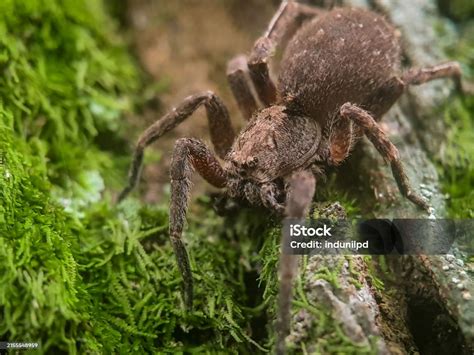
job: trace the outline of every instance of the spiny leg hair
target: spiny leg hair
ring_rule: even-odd
[[[245,55],[238,55],[228,62],[227,71],[227,77],[229,85],[244,119],[249,120],[257,109],[257,103],[252,92],[250,83],[247,77],[249,74],[247,60]]]
[[[451,77],[453,80],[457,91],[463,93],[463,88],[461,78],[461,70],[460,66],[458,62],[453,61],[429,67],[421,68],[414,68],[409,70],[403,75],[402,79],[406,84],[411,85],[420,85],[430,81],[443,78],[447,78]]]
[[[213,93],[209,91],[187,97],[182,103],[146,129],[139,138],[134,151],[132,162],[129,172],[127,186],[123,189],[118,198],[118,203],[126,198],[136,185],[139,179],[144,152],[145,148],[178,125],[195,112],[200,106],[204,105],[206,109],[211,139],[216,152],[220,158],[224,158],[232,144],[235,136],[227,109],[221,100]]]
[[[280,282],[280,286],[278,304],[278,316],[276,328],[277,334],[277,344],[276,346],[277,354],[284,354],[286,349],[285,340],[290,331],[291,315],[292,289],[298,263],[298,256],[288,254],[284,252],[284,246],[288,244],[288,236],[283,233],[281,243],[282,252],[280,256],[279,270]],[[288,189],[285,214],[289,218],[303,220],[309,211],[313,197],[315,192],[316,182],[314,175],[309,171],[298,171],[291,176],[288,182]]]
[[[391,167],[392,173],[396,181],[401,194],[418,206],[426,210],[429,210],[429,205],[423,198],[414,192],[401,161],[398,149],[393,144],[386,135],[374,118],[366,111],[350,103],[345,103],[340,110],[341,116],[352,121],[359,126],[363,128],[366,135],[381,155],[385,159],[390,163]]]
[[[185,305],[188,310],[192,309],[193,299],[193,280],[188,255],[184,244],[181,238],[186,218],[193,168],[207,181],[213,185],[220,188],[225,187],[226,183],[226,176],[224,171],[217,160],[212,153],[201,141],[194,139],[180,138],[176,143],[174,148],[170,172],[171,178],[171,194],[169,224],[169,234],[180,272],[182,276],[184,285],[184,299]]]
[[[268,63],[269,58],[274,54],[277,45],[279,45],[296,32],[301,25],[303,21],[308,19],[321,13],[321,11],[309,6],[303,5],[293,1],[282,1],[282,3],[272,19],[265,34],[256,41],[250,55],[248,63],[249,72],[260,100],[265,106],[269,106],[276,101],[277,95],[276,86],[270,77],[270,73]]]

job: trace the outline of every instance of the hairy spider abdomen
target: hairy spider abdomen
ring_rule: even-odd
[[[279,81],[279,93],[286,105],[295,105],[308,115],[317,120],[324,126],[335,114],[344,103],[351,102],[379,115],[383,114],[397,98],[378,106],[376,97],[387,91],[387,84],[395,75],[399,74],[401,53],[397,30],[378,14],[361,9],[337,8],[305,24],[295,35],[289,43],[282,60]]]

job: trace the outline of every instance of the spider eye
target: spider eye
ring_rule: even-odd
[[[248,168],[252,169],[256,167],[258,162],[258,158],[254,157],[251,157],[244,165],[245,168]]]

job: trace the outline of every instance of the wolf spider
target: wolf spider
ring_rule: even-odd
[[[171,179],[171,195],[169,225],[169,234],[184,284],[184,303],[191,310],[193,302],[193,280],[187,252],[182,237],[189,197],[192,176],[194,169],[211,185],[225,189],[231,197],[245,199],[255,205],[262,205],[287,217],[304,218],[311,204],[317,181],[323,177],[325,167],[338,165],[347,158],[355,143],[365,134],[389,164],[401,194],[426,211],[430,206],[411,186],[403,167],[399,152],[381,128],[378,122],[410,85],[418,85],[439,78],[452,77],[457,87],[461,88],[461,73],[458,63],[450,62],[425,68],[401,71],[401,54],[398,31],[381,16],[363,9],[337,8],[328,11],[307,6],[291,1],[283,1],[264,35],[256,41],[248,59],[241,54],[228,63],[227,78],[241,113],[249,123],[236,137],[225,104],[212,92],[208,91],[187,97],[182,103],[146,129],[139,138],[134,152],[127,186],[120,194],[119,201],[126,197],[138,181],[145,148],[186,119],[201,106],[206,108],[211,140],[215,154],[200,140],[192,138],[180,138],[175,143],[170,171]],[[282,254],[280,261],[280,287],[277,326],[277,351],[283,354],[285,347],[284,340],[289,331],[291,292],[297,260],[295,256]],[[288,42],[280,66],[277,86],[270,77],[268,62],[276,47],[284,42]],[[259,98],[254,97],[252,85]]]

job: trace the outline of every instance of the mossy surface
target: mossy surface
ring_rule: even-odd
[[[452,218],[474,218],[474,209],[472,201],[474,201],[474,122],[473,118],[474,108],[474,97],[471,93],[463,96],[458,95],[452,100],[444,105],[441,109],[443,111],[446,128],[446,135],[439,159],[439,170],[441,177],[442,188],[447,198],[448,216]],[[472,87],[474,80],[474,21],[468,18],[459,24],[456,30],[445,25],[437,28],[444,50],[449,57],[460,62],[466,87]],[[459,11],[467,6],[472,8],[472,3],[468,1],[456,1],[451,5]]]
[[[249,264],[239,250],[241,243],[225,233],[221,220],[212,213],[209,206],[197,210],[190,218],[186,235],[196,282],[195,312],[185,313],[180,296],[181,282],[171,247],[167,241],[168,216],[166,203],[152,208],[132,200],[114,208],[107,186],[117,187],[125,177],[126,166],[120,149],[110,149],[111,142],[125,143],[123,116],[133,108],[139,94],[136,90],[142,78],[127,49],[115,33],[114,24],[101,1],[82,0],[70,2],[30,0],[24,2],[2,1],[0,5],[0,120],[0,280],[0,340],[39,342],[39,353],[62,351],[72,353],[150,353],[164,351],[193,351],[206,352],[255,348],[242,306],[246,301],[242,276]]]
[[[474,99],[472,98],[458,98],[444,110],[446,121],[448,125],[448,137],[446,149],[441,159],[439,169],[441,173],[441,180],[443,191],[447,196],[447,202],[448,216],[452,218],[474,218],[474,209],[472,201],[474,201],[474,165],[473,161],[474,157],[474,130],[472,116],[472,112],[474,112]]]

